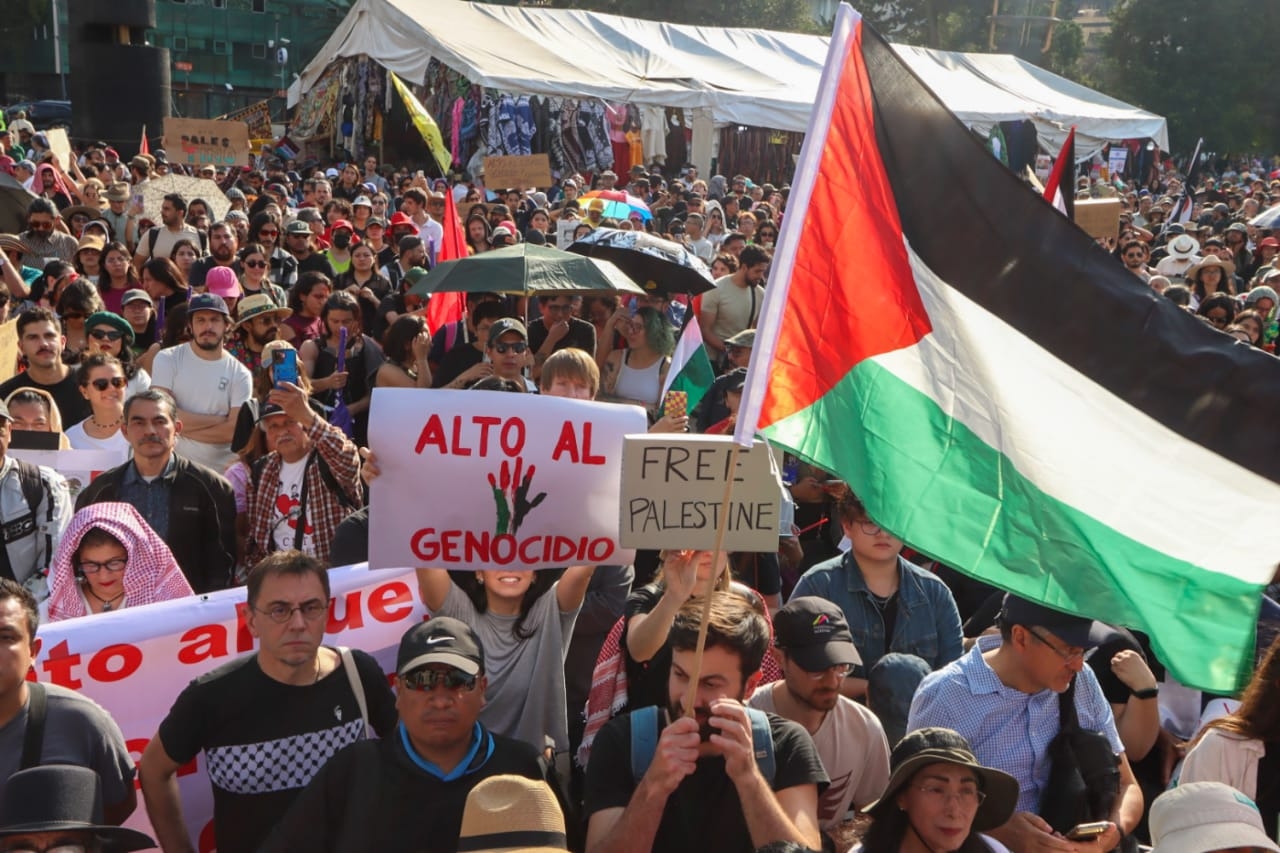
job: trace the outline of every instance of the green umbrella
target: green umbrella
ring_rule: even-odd
[[[571,253],[548,247],[522,243],[516,245],[438,264],[428,275],[418,281],[408,292],[421,296],[442,292],[449,293],[490,292],[525,295],[552,292],[624,292],[638,294],[645,293],[612,262]]]

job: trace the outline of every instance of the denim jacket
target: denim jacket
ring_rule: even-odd
[[[898,561],[900,575],[894,636],[886,643],[884,623],[853,555],[849,552],[816,565],[800,579],[791,597],[814,595],[831,601],[842,608],[863,664],[854,674],[863,678],[881,657],[890,652],[913,654],[922,658],[934,671],[961,657],[963,639],[958,610],[950,590],[934,575],[900,557]]]

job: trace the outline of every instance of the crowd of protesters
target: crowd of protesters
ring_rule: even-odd
[[[563,177],[549,192],[498,189],[382,166],[372,157],[327,169],[266,158],[246,169],[197,168],[230,202],[220,218],[207,199],[165,195],[155,222],[135,203],[141,186],[176,169],[162,150],[125,159],[106,145],[87,145],[61,164],[27,121],[0,135],[0,168],[32,189],[23,232],[0,235],[0,302],[16,323],[21,370],[0,388],[0,638],[0,850],[145,849],[151,839],[115,828],[138,808],[135,775],[157,843],[166,851],[195,850],[175,778],[202,753],[214,793],[214,836],[222,853],[259,850],[920,851],[1156,851],[1275,850],[1280,798],[1279,648],[1260,630],[1258,675],[1241,697],[1211,697],[1178,684],[1142,634],[1045,609],[921,558],[881,527],[836,475],[788,458],[785,480],[795,522],[773,553],[641,552],[631,566],[573,566],[554,572],[418,570],[419,596],[432,617],[401,638],[392,686],[368,654],[322,644],[330,597],[327,569],[367,559],[369,485],[380,471],[366,444],[369,399],[375,386],[533,393],[643,405],[656,432],[732,432],[789,188],[657,167]],[[1243,345],[1274,350],[1280,241],[1248,220],[1280,202],[1280,180],[1236,172],[1197,182],[1186,222],[1165,222],[1185,193],[1176,176],[1142,187],[1081,181],[1078,192],[1121,199],[1117,263]],[[135,765],[112,718],[73,690],[27,682],[41,621],[79,618],[243,585],[256,649],[186,686]],[[696,301],[650,289],[644,297],[470,293],[462,321],[431,330],[427,299],[414,292],[442,247],[448,192],[471,254],[609,227],[652,231],[683,245],[712,269],[716,285]],[[57,446],[118,451],[126,461],[74,493],[60,473],[8,455],[15,429],[59,434]],[[661,397],[676,338],[693,313],[719,377],[694,412],[669,411]],[[625,189],[652,213],[609,219],[589,189]],[[1065,777],[1061,749],[1076,749],[1082,786]],[[353,416],[350,431],[330,421],[339,404]]]

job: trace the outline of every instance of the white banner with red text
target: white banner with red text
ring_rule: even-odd
[[[42,625],[37,633],[41,646],[34,667],[38,680],[77,690],[106,709],[120,727],[136,762],[178,695],[192,680],[256,648],[245,622],[246,590],[237,589]],[[400,638],[410,627],[426,618],[425,608],[419,603],[414,572],[372,572],[363,565],[330,569],[332,596],[325,645],[357,648],[372,654],[391,675]],[[215,850],[212,827],[213,800],[202,756],[179,771],[179,787],[189,831],[199,853]],[[138,809],[125,825],[152,834],[140,792]]]
[[[373,393],[369,434],[381,474],[371,487],[369,565],[378,568],[419,567],[525,570],[588,564],[628,564],[635,553],[619,545],[619,487],[624,436],[647,431],[646,415],[639,407],[518,393],[378,388]]]

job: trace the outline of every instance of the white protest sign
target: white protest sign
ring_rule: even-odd
[[[556,238],[556,247],[564,250],[574,242],[574,233],[579,225],[583,224],[583,220],[562,217],[557,221]]]
[[[725,484],[730,475],[734,480],[722,549],[729,551],[774,552],[778,546],[781,506],[781,487],[773,468],[770,449],[758,440],[749,448],[740,448],[735,463],[732,458],[733,442],[729,436],[687,435],[629,435],[625,441],[622,466],[620,520],[622,546],[632,548],[713,550],[722,513]]]
[[[55,450],[35,450],[9,448],[8,455],[32,464],[46,466],[60,473],[67,481],[71,499],[73,503],[80,491],[101,473],[121,465],[128,459],[128,451],[75,449]]]
[[[1120,146],[1113,146],[1109,152],[1109,168],[1112,176],[1121,175],[1124,171],[1128,154],[1128,149]]]
[[[370,565],[375,568],[434,567],[453,569],[538,569],[584,564],[626,564],[633,558],[618,544],[618,492],[624,436],[647,429],[645,413],[638,407],[517,393],[379,388],[373,392],[369,436],[382,473],[371,487]]]
[[[194,679],[242,655],[255,651],[255,644],[244,621],[245,589],[236,589],[41,625],[37,631],[42,648],[33,668],[38,680],[76,690],[103,706],[121,728],[131,755],[138,759],[180,692]],[[388,675],[392,672],[400,637],[427,614],[417,595],[414,573],[369,572],[365,566],[333,568],[329,572],[332,594],[325,644],[358,648],[374,656]],[[178,770],[178,784],[189,833],[200,853],[214,851],[212,794],[203,755]],[[139,807],[124,825],[154,836],[139,794]]]

